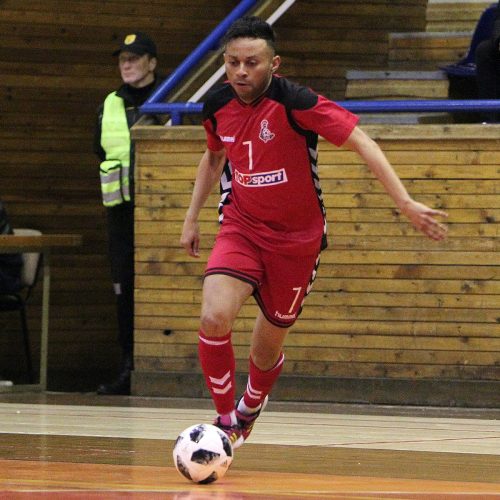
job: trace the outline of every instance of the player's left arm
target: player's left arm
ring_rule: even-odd
[[[402,213],[410,220],[414,227],[430,238],[438,241],[444,239],[447,233],[447,227],[436,219],[436,217],[446,217],[449,215],[444,211],[433,209],[412,199],[396,173],[377,143],[358,127],[356,126],[344,144],[349,149],[358,153],[372,172],[377,177]]]

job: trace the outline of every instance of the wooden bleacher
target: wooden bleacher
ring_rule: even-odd
[[[352,0],[316,0],[312,1],[298,0],[274,26],[277,36],[277,44],[283,63],[280,73],[319,92],[332,99],[340,100],[344,98],[346,86],[345,72],[350,69],[367,69],[385,67],[387,61],[388,39],[389,34],[396,30],[416,31],[425,29],[425,21],[427,0],[387,0],[357,1],[354,9]],[[266,18],[272,11],[268,6],[264,5],[262,17]],[[195,92],[181,94],[186,98]],[[278,4],[277,0],[263,4]],[[219,57],[218,66],[223,61]]]
[[[434,32],[428,31],[404,33],[391,33],[389,36],[389,47],[388,64],[389,68],[401,70],[428,71],[434,71],[441,66],[450,63],[450,61],[457,61],[462,58],[468,48],[470,43],[472,30],[471,31],[449,32]]]
[[[426,12],[426,31],[433,32],[456,32],[467,31],[472,32],[483,10],[495,2],[484,0],[466,1],[461,0],[455,1],[451,0],[445,1],[437,1],[429,0]]]
[[[385,67],[369,71],[351,71],[347,73],[346,99],[445,99],[449,97],[449,79],[440,67],[460,60],[466,53],[469,47],[473,30],[482,12],[491,2],[482,1],[474,2],[434,2],[430,0],[426,10],[426,25],[424,31],[406,32],[395,32],[390,34],[387,62]],[[454,122],[454,117],[448,114],[432,115],[415,113],[407,115],[364,116],[364,122],[391,121],[413,123],[434,121],[445,122]]]
[[[416,31],[424,29],[427,0],[379,0],[367,2],[361,1],[356,2],[353,8],[353,1],[339,0],[332,2],[328,0],[304,1],[299,0],[275,26],[283,62],[282,73],[287,76],[314,89],[332,99],[340,100],[344,98],[346,87],[345,72],[352,69],[364,70],[383,68],[387,64],[388,34],[397,30]]]

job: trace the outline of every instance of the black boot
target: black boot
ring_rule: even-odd
[[[102,395],[130,395],[131,383],[131,373],[133,364],[132,357],[127,356],[124,361],[122,369],[117,378],[113,381],[109,383],[105,384],[101,384],[97,389],[97,394]]]

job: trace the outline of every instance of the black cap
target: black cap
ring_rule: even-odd
[[[116,56],[122,52],[125,51],[133,53],[139,55],[149,54],[156,58],[157,52],[155,43],[149,36],[144,33],[140,32],[134,32],[126,35],[119,49],[113,52],[113,56]]]

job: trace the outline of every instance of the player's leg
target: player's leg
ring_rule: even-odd
[[[263,313],[259,313],[252,336],[249,364],[249,371],[247,385],[244,393],[237,403],[236,416],[242,432],[243,441],[248,438],[252,430],[254,423],[267,403],[268,395],[280,375],[284,359],[282,348],[288,329],[274,325],[267,320]]]
[[[235,361],[231,338],[231,327],[242,305],[251,294],[253,290],[252,286],[245,282],[225,275],[210,275],[205,278],[203,289],[203,299],[198,349],[200,362],[204,376],[218,415],[216,424],[223,429],[234,442],[239,438],[239,433],[234,433],[233,426],[237,426],[237,420],[234,412],[235,390]]]
[[[289,329],[275,325],[268,321],[262,311],[259,311],[252,335],[251,342],[250,355],[255,365],[261,370],[267,371],[275,367],[281,357],[282,346]]]
[[[243,304],[253,292],[253,285],[234,277],[222,274],[213,274],[205,277],[203,285],[203,294],[201,316],[201,328],[208,337],[223,337],[229,332],[236,317]]]
[[[206,382],[218,414],[215,424],[227,433],[235,446],[241,434],[235,413],[235,361],[231,338],[232,325],[242,305],[253,292],[260,279],[258,265],[252,253],[252,246],[241,237],[233,235],[229,238],[219,237],[208,261],[203,288],[203,299],[201,317],[201,326],[199,334],[199,358]]]
[[[246,389],[240,402],[240,409],[246,413],[251,413],[259,409],[265,398],[269,394],[281,371],[284,359],[282,351],[283,343],[289,329],[276,326],[267,320],[261,310],[258,315],[252,335],[249,362],[249,374]]]
[[[206,384],[209,390],[218,415],[214,423],[226,433],[235,447],[241,438],[241,431],[236,417],[234,405],[235,397],[235,361],[231,338],[231,327],[242,305],[251,294],[254,288],[244,281],[225,275],[215,274],[206,276],[203,287],[203,298],[201,318],[201,326],[199,334],[199,357]]]
[[[268,321],[263,313],[259,312],[255,327],[252,335],[251,348],[249,360],[249,369],[246,389],[238,401],[236,407],[236,416],[241,432],[240,444],[247,440],[253,428],[255,422],[266,405],[270,393],[282,370],[284,359],[282,349],[284,340],[289,330],[272,324]]]
[[[261,285],[255,293],[256,299],[261,309],[252,335],[251,350],[249,362],[249,375],[246,390],[238,402],[236,414],[242,430],[242,436],[246,440],[252,430],[255,421],[266,404],[268,396],[279,376],[283,367],[284,357],[282,350],[284,341],[288,332],[300,313],[304,299],[310,290],[314,281],[319,263],[319,254],[302,256],[284,255],[269,253],[265,259],[265,277]]]

